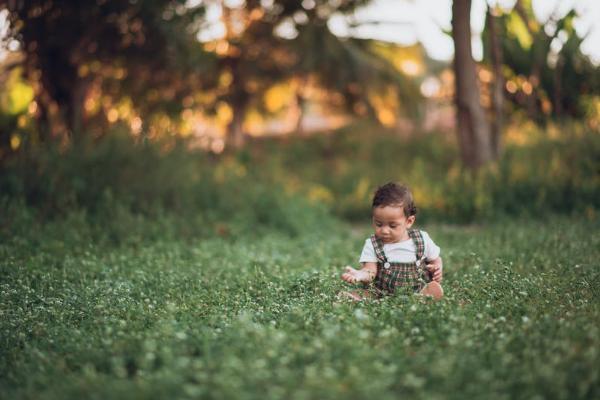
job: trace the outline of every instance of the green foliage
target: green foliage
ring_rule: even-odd
[[[523,128],[518,134],[527,144],[507,146],[502,160],[475,175],[460,166],[456,148],[440,134],[429,134],[406,139],[364,123],[330,134],[288,140],[266,139],[250,143],[246,149],[217,156],[187,151],[185,142],[179,142],[170,150],[163,150],[169,143],[136,145],[128,138],[115,133],[96,143],[85,143],[70,149],[28,147],[3,163],[0,170],[0,188],[3,209],[15,208],[0,217],[6,235],[29,227],[29,221],[72,221],[75,231],[88,232],[93,238],[114,242],[149,239],[164,236],[185,238],[218,234],[224,237],[239,237],[251,232],[261,234],[274,229],[289,235],[329,229],[334,223],[327,211],[345,219],[369,221],[371,195],[377,186],[391,180],[405,182],[413,189],[419,210],[418,221],[465,222],[514,216],[542,216],[560,213],[594,216],[600,207],[600,183],[597,172],[597,159],[600,152],[600,134],[584,131],[576,125],[564,126],[561,137],[552,138],[539,131]],[[145,225],[148,219],[163,222],[160,229],[157,224]],[[26,222],[19,223],[22,212],[27,214]]]
[[[52,113],[76,137],[82,128],[84,101],[94,85],[103,85],[103,93],[114,98],[133,97],[138,108],[150,113],[161,107],[161,112],[178,105],[172,100],[177,96],[183,98],[194,87],[191,83],[210,63],[195,39],[199,21],[204,12],[204,5],[192,5],[184,0],[106,1],[87,0],[75,2],[62,0],[32,0],[25,2],[1,2],[0,9],[8,13],[7,36],[19,42],[23,51],[23,74],[36,89],[35,99],[41,110],[38,117],[43,128],[53,122]],[[158,90],[164,93],[159,99]],[[51,110],[58,106],[57,113]],[[39,132],[49,136],[49,132]]]
[[[529,220],[502,221],[498,225],[461,227],[429,226],[428,230],[444,250],[446,299],[436,304],[418,297],[397,297],[357,304],[336,300],[336,294],[347,287],[338,279],[342,265],[355,261],[367,231],[361,227],[355,236],[343,226],[326,238],[308,233],[293,239],[275,234],[227,243],[218,238],[192,242],[166,239],[138,245],[113,247],[73,242],[69,224],[46,234],[40,242],[31,242],[32,231],[0,241],[0,391],[8,398],[227,398],[242,399],[368,398],[395,399],[399,396],[419,399],[514,398],[591,399],[600,396],[599,353],[598,251],[600,244],[596,220],[554,218],[542,223]]]
[[[30,103],[33,98],[33,89],[21,78],[22,68],[13,68],[4,72],[7,76],[0,78],[0,159],[7,152],[18,146],[14,142],[14,138],[16,133],[24,131],[27,126],[23,119]]]
[[[237,237],[243,234],[258,234],[275,230],[287,235],[297,235],[303,232],[321,230],[325,232],[335,224],[324,208],[311,204],[303,198],[286,193],[281,186],[258,177],[248,171],[233,157],[223,157],[217,165],[204,153],[188,153],[182,142],[168,152],[161,152],[160,145],[137,146],[128,138],[115,134],[97,143],[83,143],[66,151],[45,148],[24,152],[9,160],[3,165],[0,183],[3,209],[15,209],[16,213],[6,212],[0,218],[3,236],[9,236],[13,232],[30,228],[30,218],[43,222],[55,222],[46,228],[69,222],[83,241],[92,239],[117,243],[164,237],[190,237],[216,235]]]
[[[495,11],[501,14],[498,18],[498,37],[502,54],[504,73],[504,79],[512,83],[514,90],[510,92],[506,91],[505,96],[516,108],[527,109],[529,117],[541,122],[553,119],[568,117],[581,119],[586,117],[586,99],[595,96],[600,90],[600,70],[580,48],[586,36],[581,36],[574,27],[573,22],[579,16],[574,8],[562,15],[557,10],[542,24],[536,20],[531,1],[518,1],[510,12],[502,14],[499,8]],[[488,25],[483,32],[484,60],[488,65],[492,61],[491,52],[490,29]],[[521,84],[527,81],[529,90],[522,90]]]
[[[474,174],[460,165],[456,149],[450,138],[438,133],[425,134],[411,138],[404,138],[366,124],[359,124],[330,135],[316,135],[308,139],[291,140],[285,143],[263,142],[255,147],[253,160],[278,181],[290,185],[309,196],[318,187],[327,194],[319,197],[338,215],[344,218],[363,220],[369,219],[371,195],[377,186],[392,180],[407,183],[413,190],[420,213],[418,219],[463,222],[513,215],[543,216],[549,213],[596,213],[600,207],[600,182],[597,172],[597,160],[600,153],[600,135],[574,124],[560,126],[561,134],[557,137],[551,137],[536,128],[520,127],[513,141],[526,141],[523,145],[507,144],[502,160]]]
[[[299,56],[298,62],[293,72],[306,79],[311,76],[317,77],[318,85],[332,93],[342,94],[346,108],[353,114],[362,106],[373,115],[376,106],[368,96],[374,93],[382,94],[389,90],[394,90],[396,99],[399,103],[400,109],[395,111],[416,119],[422,100],[422,96],[419,90],[418,83],[394,67],[392,54],[397,54],[402,50],[370,40],[351,38],[342,39],[332,34],[325,22],[308,24],[298,27],[299,31],[298,37],[291,42],[292,50]]]
[[[26,111],[34,96],[33,89],[25,83],[21,77],[22,72],[20,68],[14,68],[7,73],[8,77],[2,84],[2,92],[0,95],[0,113],[12,116],[20,114]]]

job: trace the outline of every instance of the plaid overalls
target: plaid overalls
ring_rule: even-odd
[[[416,262],[401,263],[397,262],[388,262],[387,258],[383,249],[383,244],[381,240],[377,239],[375,235],[370,236],[374,248],[377,259],[377,273],[373,283],[378,294],[394,294],[397,289],[408,292],[419,292],[431,279],[425,268],[424,241],[420,230],[416,229],[408,229],[408,234],[415,244],[416,248]]]

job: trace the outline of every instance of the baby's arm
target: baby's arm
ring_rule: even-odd
[[[371,282],[375,277],[377,273],[377,263],[371,262],[363,262],[360,270],[355,269],[349,266],[345,266],[345,271],[340,278],[345,281],[349,283],[367,282]]]
[[[427,260],[427,264],[426,267],[430,272],[432,275],[432,280],[438,282],[438,283],[442,281],[442,277],[443,273],[442,270],[443,266],[441,257],[438,257],[432,260]]]

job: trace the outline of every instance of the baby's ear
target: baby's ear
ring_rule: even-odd
[[[407,218],[407,227],[410,228],[414,223],[416,219],[416,216],[414,215],[412,215]]]

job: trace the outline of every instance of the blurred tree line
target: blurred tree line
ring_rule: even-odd
[[[402,72],[374,41],[339,37],[331,32],[327,23],[334,14],[350,15],[369,0],[205,0],[131,0],[127,1],[89,0],[74,2],[63,0],[0,0],[0,9],[9,23],[4,41],[16,49],[3,63],[0,82],[4,88],[0,104],[0,150],[3,157],[27,144],[34,145],[57,139],[76,142],[85,135],[97,137],[107,134],[120,116],[128,116],[128,128],[144,137],[154,126],[168,130],[194,111],[221,117],[227,124],[227,142],[240,147],[245,137],[243,124],[251,108],[267,114],[263,98],[275,85],[291,82],[299,122],[303,115],[307,86],[323,88],[334,106],[375,120],[382,101],[392,104],[395,112],[415,117],[423,100],[417,80]],[[478,64],[471,59],[470,0],[454,0],[452,33],[456,48],[455,69],[458,140],[464,165],[476,168],[500,156],[504,116],[519,109],[538,124],[558,118],[586,119],[600,110],[600,70],[581,51],[582,38],[573,27],[574,11],[541,23],[534,18],[530,0],[520,0],[508,11],[490,0],[484,38],[484,60]],[[209,12],[221,12],[218,27],[210,23]],[[211,40],[199,41],[199,36],[215,34]]]
[[[348,13],[367,1],[269,1],[221,2],[217,1],[191,2],[186,0],[90,1],[35,0],[31,1],[3,1],[0,6],[7,10],[10,23],[10,36],[20,43],[23,59],[19,65],[23,77],[34,89],[36,131],[41,142],[65,132],[75,141],[90,125],[103,126],[111,118],[100,105],[91,100],[91,92],[101,93],[100,102],[116,103],[126,99],[143,121],[157,113],[176,118],[183,109],[197,107],[208,113],[216,113],[219,105],[226,104],[231,111],[228,140],[239,146],[243,140],[242,123],[250,103],[275,84],[293,78],[300,80],[314,79],[322,86],[341,95],[343,106],[371,108],[367,90],[397,85],[398,97],[418,94],[417,88],[399,74],[388,61],[371,50],[368,41],[338,38],[328,30],[327,21],[334,12]],[[205,11],[212,5],[220,6],[224,31],[222,37],[206,46],[197,40],[197,34],[211,28],[204,23]],[[295,37],[286,39],[274,32],[284,23],[294,30]]]

